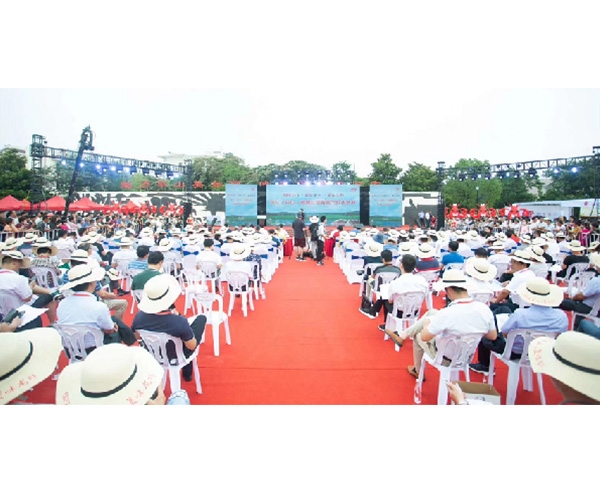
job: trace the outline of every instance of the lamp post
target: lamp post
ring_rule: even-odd
[[[479,186],[476,186],[476,206],[480,205],[479,204]]]

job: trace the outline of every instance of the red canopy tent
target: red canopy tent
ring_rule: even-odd
[[[85,197],[73,203],[69,207],[69,211],[73,211],[76,212],[80,211],[85,212],[98,211],[103,210],[103,206],[94,202],[87,197]]]
[[[57,196],[45,201],[40,203],[39,206],[41,211],[64,211],[66,204],[66,200],[59,196]]]
[[[140,208],[136,204],[131,201],[130,201],[125,205],[120,208],[128,214],[132,213],[139,212]]]
[[[26,211],[30,210],[31,206],[31,204],[28,200],[24,199],[22,202],[22,209],[20,210]]]
[[[23,202],[10,195],[8,195],[0,200],[0,211],[21,211],[23,208]]]

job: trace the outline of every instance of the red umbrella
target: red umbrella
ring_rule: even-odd
[[[94,202],[90,199],[88,197],[84,197],[78,201],[71,204],[69,208],[70,211],[78,212],[79,211],[86,212],[102,210],[103,206]]]
[[[66,204],[66,200],[59,196],[57,196],[50,199],[39,204],[41,211],[64,211]]]
[[[0,200],[0,211],[20,211],[23,207],[23,203],[19,200],[9,195]]]

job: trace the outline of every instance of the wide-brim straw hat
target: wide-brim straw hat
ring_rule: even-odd
[[[511,255],[511,259],[524,263],[528,264],[532,264],[534,262],[532,258],[532,254],[530,252],[523,250],[517,250]]]
[[[93,350],[84,361],[72,364],[66,367],[59,376],[56,388],[56,404],[62,405],[145,405],[161,384],[164,373],[163,368],[148,351],[140,347],[128,347],[122,344],[109,344]]]
[[[141,230],[139,234],[139,237],[152,237],[153,235],[153,230],[147,227]]]
[[[179,236],[183,233],[182,232],[180,229],[176,228],[172,229],[170,229],[169,232],[171,236]]]
[[[346,231],[341,231],[339,235],[338,236],[338,241],[344,241],[350,238],[350,234]]]
[[[166,238],[162,239],[159,243],[159,245],[156,249],[157,251],[164,252],[170,251],[173,245],[170,239]]]
[[[576,252],[580,252],[585,251],[586,247],[582,246],[580,241],[576,240],[569,242],[568,246],[570,250]]]
[[[97,239],[88,235],[83,235],[79,241],[79,244],[95,244],[97,241]]]
[[[479,236],[478,232],[476,230],[472,230],[468,232],[468,237],[475,239],[477,239]]]
[[[400,234],[397,230],[393,229],[391,229],[388,233],[389,237],[392,237],[397,239],[400,235]]]
[[[146,313],[153,314],[168,310],[177,300],[181,293],[181,287],[178,281],[174,276],[170,275],[161,274],[150,279],[145,285],[143,291],[142,298],[139,304],[139,309]]]
[[[89,261],[89,256],[87,251],[80,249],[78,249],[72,253],[69,259],[72,261],[83,262],[85,263]]]
[[[250,247],[243,243],[236,243],[231,246],[230,251],[230,259],[237,261],[241,261],[250,255]]]
[[[558,238],[566,238],[566,235],[561,231],[559,232],[553,237]]]
[[[588,256],[590,261],[591,265],[597,268],[600,268],[600,254],[596,253],[593,253]]]
[[[469,291],[469,290],[473,289],[473,285],[471,281],[462,270],[454,269],[449,269],[444,272],[443,278],[437,281],[432,284],[432,289],[436,291],[440,291],[448,287],[456,287],[464,289]]]
[[[111,281],[117,281],[122,279],[122,277],[120,273],[117,269],[113,268],[110,268],[106,273],[106,274]]]
[[[398,233],[398,237],[402,237],[404,238],[408,237],[408,233],[404,230],[400,230]]]
[[[524,235],[520,237],[520,241],[526,244],[531,244],[531,239],[528,235]]]
[[[133,245],[133,240],[128,237],[122,237],[118,243],[117,241],[117,245],[121,246],[119,247],[124,247]]]
[[[488,249],[493,250],[502,250],[502,252],[505,248],[503,243],[499,241],[497,241],[490,245]]]
[[[409,253],[413,252],[414,245],[412,243],[408,242],[404,242],[400,244],[399,251],[403,253]]]
[[[557,339],[546,337],[540,337],[533,340],[529,347],[529,357],[532,369],[536,373],[544,373],[573,389],[595,400],[600,402],[600,340],[583,333],[573,331],[569,331],[559,335]]]
[[[487,282],[492,280],[496,277],[497,271],[497,267],[490,263],[486,259],[480,258],[475,258],[467,260],[465,269],[466,273],[473,278],[483,281]]]
[[[544,250],[539,246],[532,246],[528,248],[528,249],[533,261],[536,261],[541,263],[545,263],[546,261],[543,255],[544,254]]]
[[[32,232],[28,233],[22,238],[24,244],[25,243],[32,243],[37,239],[37,235],[34,233],[30,233]]]
[[[319,218],[316,216],[312,216],[312,218],[311,216],[309,220],[310,222],[311,223],[317,223],[319,222]]]
[[[53,373],[63,350],[61,335],[53,328],[45,327],[14,333],[0,333],[0,405],[5,405],[44,380]]]
[[[542,237],[549,241],[554,241],[555,237],[553,233],[552,232],[548,232],[544,234],[543,233]]]
[[[415,251],[415,255],[419,258],[423,259],[424,258],[430,258],[435,256],[435,249],[434,249],[428,244],[422,244],[418,246],[418,247]]]
[[[364,250],[367,254],[368,256],[373,257],[380,257],[383,250],[383,245],[374,241],[370,241],[364,245]]]
[[[596,242],[591,243],[589,247],[587,249],[592,251],[599,247],[600,245],[600,241],[596,241]]]
[[[4,243],[4,249],[7,250],[15,250],[21,246],[24,242],[23,239],[19,238],[9,237]]]
[[[69,280],[70,281],[59,289],[64,290],[71,289],[79,285],[99,281],[103,279],[106,273],[104,269],[100,267],[92,267],[87,264],[83,264],[74,267],[69,270],[67,274]]]
[[[196,234],[193,234],[187,238],[187,241],[188,245],[197,245],[200,241],[200,236]]]
[[[30,259],[25,257],[20,251],[12,250],[4,250],[1,252],[2,256],[8,256],[15,260],[17,260],[22,261],[21,267],[25,268],[29,268],[31,263]]]
[[[525,301],[534,305],[553,307],[559,306],[564,297],[563,289],[559,286],[550,284],[547,280],[541,277],[535,277],[524,283],[517,289],[517,294]]]
[[[123,237],[125,237],[126,234],[124,230],[117,230],[114,234],[114,238],[117,239]]]
[[[531,241],[531,245],[534,246],[540,246],[540,247],[549,245],[548,244],[548,242],[544,239],[540,237],[536,237]]]

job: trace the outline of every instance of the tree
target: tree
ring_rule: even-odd
[[[488,161],[482,161],[474,159],[462,159],[452,168],[447,172],[446,176],[459,179],[447,179],[444,184],[442,191],[443,197],[447,207],[456,204],[460,207],[471,208],[477,208],[481,204],[485,204],[490,208],[497,208],[501,205],[502,185],[499,179],[486,179],[490,171],[490,165]]]
[[[210,157],[203,157],[194,159],[192,181],[202,181],[205,191],[213,188],[215,182],[224,185],[231,181],[238,181],[245,184],[255,184],[255,174],[246,164],[243,159],[237,157],[230,153],[227,153],[224,158]],[[222,189],[219,184],[217,189]]]
[[[436,171],[420,163],[412,162],[409,166],[408,170],[400,177],[400,182],[403,187],[403,191],[414,192],[421,192],[438,191],[438,183]]]
[[[378,160],[372,164],[372,171],[368,178],[371,183],[376,182],[383,184],[399,184],[399,176],[403,169],[398,168],[392,161],[390,154],[381,154]]]
[[[333,183],[337,183],[352,184],[356,181],[357,176],[356,173],[346,161],[341,161],[333,165],[330,174],[330,179]]]
[[[0,198],[10,195],[18,199],[24,199],[28,197],[31,183],[31,172],[27,167],[27,157],[15,148],[5,148],[0,151]]]
[[[537,177],[522,176],[518,178],[512,177],[500,179],[502,190],[499,206],[509,206],[516,202],[528,202],[536,200],[535,195],[529,190],[536,184],[541,185]]]
[[[551,182],[543,195],[543,200],[564,200],[597,197],[598,189],[598,184],[600,184],[600,176],[597,172],[599,162],[597,160],[589,159],[577,165],[573,164],[569,164],[546,172],[546,177],[551,178]]]

